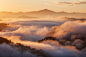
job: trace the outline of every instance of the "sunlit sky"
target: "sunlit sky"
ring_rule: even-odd
[[[57,12],[61,11],[72,12],[85,12],[86,14],[86,3],[83,4],[83,3],[73,6],[62,5],[62,6],[55,3],[64,2],[73,2],[71,3],[75,2],[75,3],[79,2],[77,3],[82,2],[86,2],[85,0],[0,0],[0,11],[6,11],[11,12],[9,11],[14,12],[25,12],[36,11],[44,9],[47,9],[52,10]]]

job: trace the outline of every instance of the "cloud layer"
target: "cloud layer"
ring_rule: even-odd
[[[7,57],[5,56],[12,57],[16,56],[19,57],[27,57],[25,56],[32,57],[30,56],[35,57],[39,57],[40,53],[42,57],[48,56],[51,57],[49,56],[54,57],[85,57],[86,55],[86,47],[83,48],[81,47],[86,46],[82,44],[86,43],[86,21],[83,22],[79,20],[74,21],[68,20],[67,22],[67,20],[63,22],[59,21],[60,22],[56,21],[55,23],[51,21],[52,22],[48,21],[39,21],[37,20],[33,22],[34,21],[27,21],[29,20],[21,21],[23,20],[17,21],[17,19],[14,23],[14,21],[8,23],[12,25],[9,25],[9,27],[5,28],[3,32],[0,32],[0,36],[12,41],[14,43],[9,44],[3,43],[4,44],[0,44],[0,53],[1,51],[0,56],[3,57]],[[47,38],[45,37],[51,37],[55,39],[53,39],[49,38],[52,40],[50,40]],[[42,40],[42,42],[39,42],[37,41]],[[47,25],[51,24],[51,26],[49,26]],[[81,49],[81,50],[78,49],[82,48]],[[19,43],[21,44],[18,44]],[[7,55],[4,55],[5,54]]]
[[[59,2],[61,1],[57,0],[57,3],[56,1],[52,3],[47,3],[50,4],[54,5],[65,6],[63,5],[68,6],[76,6],[84,4],[86,4],[86,1],[82,0],[77,1],[77,0],[72,2],[68,2],[64,1],[65,2]]]

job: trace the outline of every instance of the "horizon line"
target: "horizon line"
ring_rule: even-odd
[[[50,9],[41,9],[41,10],[36,10],[36,11],[26,11],[26,12],[23,11],[17,11],[17,12],[14,12],[14,11],[0,11],[0,14],[1,12],[8,12],[8,13],[11,12],[11,13],[27,13],[27,12],[37,12],[37,11],[41,11],[41,10],[49,10],[49,11],[52,11],[58,13],[58,12],[66,12],[66,13],[84,13],[84,12],[75,12],[75,11],[74,12],[67,12],[67,11],[58,11],[58,12],[55,11],[53,10],[50,10]],[[86,13],[86,12],[85,13]]]

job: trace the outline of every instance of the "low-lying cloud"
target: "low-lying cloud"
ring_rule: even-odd
[[[5,38],[13,42],[14,43],[8,44],[4,44],[6,43],[0,44],[0,52],[1,50],[0,56],[3,57],[7,57],[5,56],[12,57],[16,56],[19,57],[28,57],[26,56],[31,57],[31,56],[34,57],[39,57],[39,55],[43,57],[48,57],[46,56],[51,57],[49,56],[54,57],[85,57],[86,55],[86,44],[85,46],[86,40],[86,23],[85,21],[83,22],[77,20],[75,21],[68,20],[64,22],[57,22],[53,25],[50,26],[52,27],[50,27],[46,25],[51,24],[54,22],[35,21],[33,22],[32,20],[32,22],[36,24],[29,24],[29,21],[19,21],[8,23],[13,25],[8,26],[10,27],[5,28],[3,32],[0,32],[0,36]],[[39,26],[38,22],[39,23],[40,23],[40,26]],[[50,40],[48,38],[50,37],[51,37]],[[20,43],[21,44],[16,44],[16,43]],[[41,25],[45,25],[43,26],[41,26]],[[47,38],[45,37],[49,37]],[[56,25],[57,24],[59,25]],[[39,41],[41,42],[38,42]],[[4,55],[5,54],[7,55]]]

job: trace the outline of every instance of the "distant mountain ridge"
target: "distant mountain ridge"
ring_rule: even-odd
[[[35,13],[40,12],[48,12],[59,13],[69,13],[64,11],[58,12],[56,12],[48,9],[44,9],[42,10],[37,11],[25,12],[26,13],[33,13],[37,12]],[[15,12],[11,12],[1,11],[0,13],[13,13]],[[23,12],[16,12],[19,13],[25,13]],[[74,13],[79,13],[77,12],[71,12]]]
[[[3,11],[5,12],[0,12],[0,18],[16,18],[20,16],[25,16],[29,17],[27,16],[32,17],[46,17],[47,16],[58,17],[62,16],[67,17],[73,17],[77,18],[75,17],[82,18],[86,18],[86,13],[78,13],[76,12],[70,13],[62,11],[63,12],[56,12],[51,10],[45,9],[42,10],[29,12],[24,12],[26,13],[22,12],[15,13],[11,12],[7,12]]]

